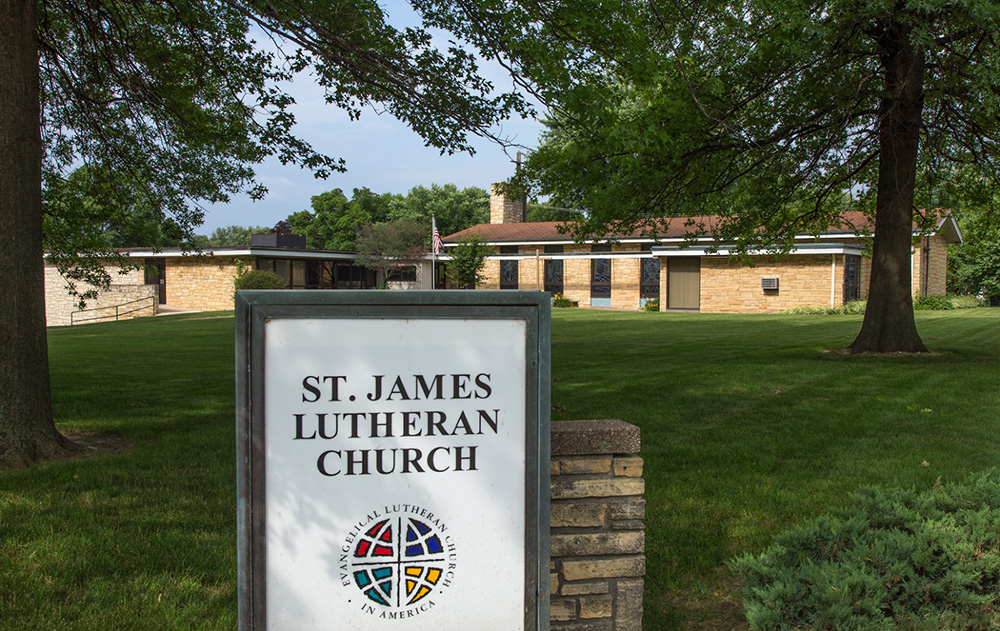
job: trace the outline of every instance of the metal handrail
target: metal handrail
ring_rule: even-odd
[[[143,310],[147,308],[155,308],[156,300],[154,296],[148,296],[141,298],[110,306],[79,310],[71,313],[71,325],[87,322],[102,320],[107,320],[113,317],[116,322],[120,317],[134,312]],[[115,315],[99,316],[77,320],[75,317],[78,314],[96,311],[106,310],[115,308]],[[125,311],[121,311],[121,308],[135,303],[149,301],[151,305],[139,307]]]

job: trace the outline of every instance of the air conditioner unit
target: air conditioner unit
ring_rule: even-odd
[[[779,290],[779,277],[761,277],[761,288],[764,290]]]

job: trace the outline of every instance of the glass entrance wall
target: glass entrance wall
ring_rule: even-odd
[[[273,272],[283,279],[289,289],[368,289],[376,286],[376,276],[374,271],[354,264],[350,261],[327,259],[294,259],[263,257],[257,257],[256,268]]]

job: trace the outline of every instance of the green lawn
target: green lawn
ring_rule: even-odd
[[[641,426],[647,488],[647,629],[728,629],[739,623],[739,598],[724,562],[739,552],[762,550],[776,532],[845,501],[847,493],[862,484],[926,487],[1000,464],[1000,308],[918,313],[918,328],[934,356],[856,357],[837,353],[857,334],[860,316],[718,316],[698,314],[556,310],[553,315],[553,419],[619,418]],[[28,471],[0,473],[0,627],[21,629],[236,629],[236,569],[234,427],[233,320],[227,317],[211,319],[156,318],[51,330],[50,345],[55,410],[61,430],[119,434],[132,446],[123,454],[52,463]]]

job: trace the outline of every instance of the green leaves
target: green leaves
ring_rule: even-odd
[[[154,3],[132,1],[84,3],[55,0],[40,5],[39,33],[43,140],[46,150],[44,169],[48,200],[55,200],[68,172],[83,163],[92,167],[91,175],[119,197],[108,196],[109,207],[137,194],[186,237],[203,218],[202,204],[227,201],[234,193],[245,191],[255,198],[267,193],[254,179],[254,166],[268,156],[312,170],[319,178],[347,168],[342,160],[316,152],[309,143],[294,135],[293,100],[282,87],[298,73],[308,71],[326,90],[327,101],[357,118],[366,106],[391,113],[444,152],[472,151],[469,134],[493,137],[492,125],[512,113],[527,111],[523,99],[515,94],[495,94],[492,86],[478,74],[472,54],[459,48],[437,49],[427,31],[414,28],[399,30],[387,24],[383,10],[374,0],[355,0],[345,3],[303,1],[259,3],[182,0]],[[87,241],[50,238],[47,248],[68,252],[87,250]],[[67,211],[66,205],[49,207],[49,216]],[[78,213],[71,223],[84,219],[87,213]]]
[[[387,275],[419,261],[428,251],[427,246],[430,236],[429,228],[417,222],[405,218],[393,221],[359,226],[357,234],[356,247],[358,251],[355,262],[359,265],[380,271]]]
[[[996,2],[916,0],[903,3],[868,0],[825,2],[750,0],[742,2],[577,3],[539,6],[535,3],[467,5],[445,1],[423,0],[417,3],[433,20],[502,58],[553,113],[550,131],[541,147],[531,155],[520,181],[533,193],[571,200],[589,214],[580,236],[595,236],[619,221],[633,226],[658,216],[720,214],[729,217],[723,237],[744,246],[769,236],[819,227],[844,210],[844,193],[851,192],[853,208],[870,212],[878,175],[880,103],[885,94],[886,30],[899,27],[926,60],[924,114],[920,130],[921,164],[937,169],[969,163],[993,179],[1000,154],[1000,126],[994,117],[1000,96],[990,86],[1000,81],[1000,56],[990,42],[1000,29]],[[511,35],[500,42],[498,31]]]
[[[905,629],[989,629],[999,617],[995,593],[1000,585],[1000,548],[995,534],[1000,526],[1000,472],[992,470],[957,484],[926,491],[863,489],[853,495],[850,508],[816,519],[777,538],[775,546],[760,556],[746,555],[732,562],[734,569],[744,577],[745,610],[752,629],[833,628],[847,630]]]
[[[448,273],[459,288],[468,288],[473,289],[485,279],[484,270],[486,258],[495,252],[494,248],[488,244],[485,238],[477,234],[473,234],[459,240],[454,248],[449,250],[450,260],[448,264]]]
[[[350,201],[339,188],[312,197],[312,211],[302,210],[287,217],[294,233],[306,235],[308,247],[339,250],[355,250],[357,233],[366,225],[406,221],[423,227],[425,246],[430,244],[432,216],[436,217],[437,225],[442,236],[457,232],[476,224],[489,222],[489,198],[485,190],[477,187],[469,187],[460,190],[453,184],[439,185],[433,183],[430,187],[416,186],[404,196],[390,193],[376,194],[366,188],[354,189]]]

